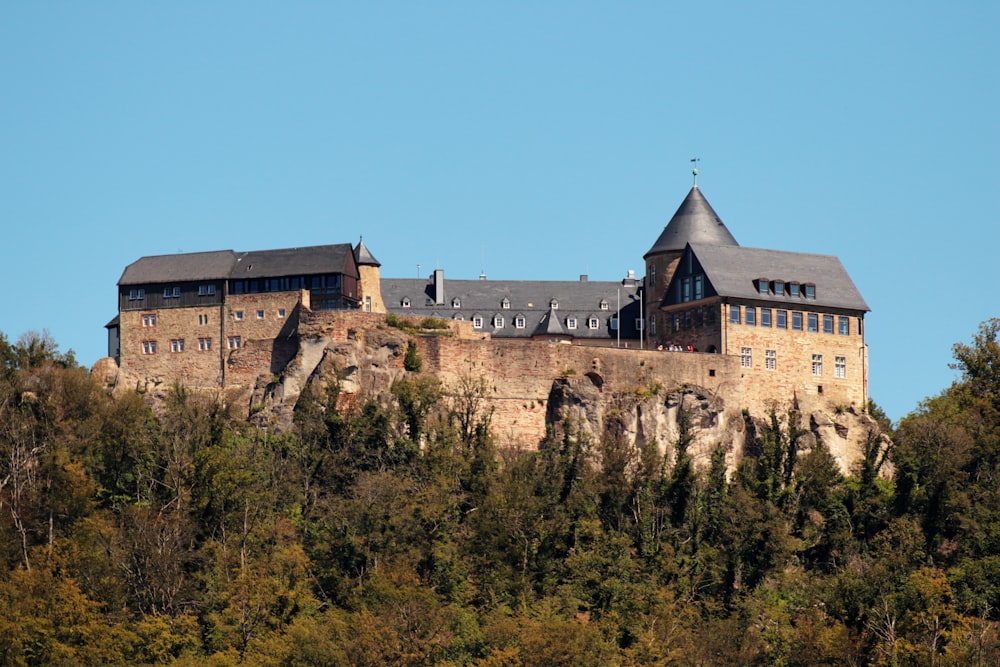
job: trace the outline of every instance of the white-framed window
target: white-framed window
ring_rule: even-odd
[[[238,310],[234,312],[234,319],[237,321],[242,321],[244,318],[244,311],[240,310]]]
[[[494,318],[494,327],[499,329],[500,328],[504,328],[505,324],[504,316],[497,314]]]
[[[741,347],[741,368],[752,368],[752,348],[748,347]]]
[[[229,349],[238,349],[242,347],[242,342],[240,336],[229,336],[227,340],[228,345]]]
[[[609,310],[609,303],[606,299],[602,299],[599,304],[600,310],[605,311]]]
[[[483,320],[482,316],[477,315],[472,318],[473,327],[476,329],[483,329]]]
[[[285,318],[286,316],[286,309],[280,307],[277,311],[277,316],[280,318]]]
[[[171,351],[176,353],[177,352],[184,352],[184,339],[171,339]]]
[[[457,297],[452,299],[452,307],[458,309],[456,308],[461,308],[461,299]]]
[[[401,300],[401,307],[404,308],[410,308],[411,306],[411,302],[409,298],[404,296]]]
[[[815,376],[823,376],[823,354],[812,354],[812,374]]]
[[[205,325],[209,324],[209,316],[206,314],[199,314],[198,319],[198,324],[201,325]]]
[[[567,327],[568,329],[575,330],[577,327],[577,319],[574,317],[568,317],[566,321]]]
[[[145,296],[145,290],[141,288],[136,289],[130,289],[129,294],[129,300],[144,300]]]
[[[151,355],[156,353],[156,340],[147,340],[142,342],[142,348],[143,354],[147,355]]]
[[[776,370],[776,350],[765,350],[765,369],[773,371]]]
[[[510,300],[506,297],[504,297],[501,301],[500,305],[501,309],[509,309],[510,307]]]
[[[258,310],[257,309],[256,314],[257,319],[264,319],[265,315],[265,311],[263,310]]]
[[[163,294],[164,298],[180,298],[180,287],[176,286],[174,287],[169,287],[164,289]]]
[[[551,309],[558,309],[559,305],[558,300],[553,298],[552,300],[551,298],[549,305]]]
[[[526,326],[526,320],[523,315],[519,315],[515,317],[515,327],[518,329],[524,329]]]
[[[199,285],[198,290],[199,297],[200,296],[214,295],[216,292],[216,286],[213,284],[207,284],[203,285]]]
[[[846,378],[846,356],[835,356],[835,377],[841,379]]]
[[[212,338],[198,338],[198,349],[201,351],[210,351],[212,348]]]
[[[594,330],[598,329],[600,323],[598,317],[590,317],[588,320],[588,325],[589,329]]]
[[[141,316],[142,328],[151,328],[156,326],[157,322],[157,316],[154,312],[149,314],[144,314]]]
[[[364,311],[367,312],[372,312],[372,301],[371,296],[365,296],[365,300]]]

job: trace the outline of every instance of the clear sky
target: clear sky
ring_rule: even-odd
[[[1000,2],[976,2],[220,2],[0,3],[0,305],[0,330],[14,341],[26,330],[45,330],[87,365],[107,353],[105,324],[116,314],[116,283],[125,265],[144,255],[224,249],[247,250],[365,241],[389,277],[410,277],[440,267],[452,278],[569,279],[616,280],[635,269],[691,187],[690,158],[700,157],[700,188],[742,246],[838,255],[873,311],[867,316],[871,395],[896,420],[951,383],[951,344],[970,340],[980,322],[997,314],[1000,157]]]

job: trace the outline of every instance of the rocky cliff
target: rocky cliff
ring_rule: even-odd
[[[493,418],[494,432],[500,446],[536,447],[550,426],[567,422],[596,439],[608,433],[640,447],[656,446],[671,458],[680,432],[680,414],[687,418],[693,440],[688,451],[697,466],[706,467],[715,448],[723,446],[730,471],[752,447],[753,436],[769,423],[771,411],[783,418],[795,407],[798,451],[806,451],[822,441],[846,473],[861,456],[862,446],[875,424],[858,406],[830,406],[813,397],[788,397],[783,402],[746,394],[735,361],[720,355],[675,353],[579,346],[532,341],[497,341],[463,335],[457,322],[450,331],[435,331],[434,335],[387,326],[385,319],[316,314],[304,317],[297,330],[295,353],[275,367],[274,363],[221,390],[222,398],[244,410],[253,421],[279,429],[289,429],[300,394],[310,385],[324,386],[337,378],[343,395],[370,396],[389,403],[393,383],[409,374],[402,365],[408,342],[415,341],[426,373],[438,378],[447,392],[456,393],[469,377],[484,378]],[[155,400],[174,384],[169,378],[127,378],[106,359],[95,366],[94,372],[121,391],[139,388]],[[236,349],[228,363],[247,365]]]

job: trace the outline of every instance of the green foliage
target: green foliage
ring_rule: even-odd
[[[291,432],[278,434],[229,417],[223,405],[174,386],[154,412],[138,394],[108,395],[43,337],[11,344],[0,334],[0,658],[4,664],[560,665],[719,664],[776,665],[865,664],[1000,664],[1000,424],[995,373],[997,325],[991,320],[968,345],[955,346],[960,380],[901,421],[893,433],[873,403],[867,409],[879,425],[864,435],[861,460],[846,476],[827,448],[804,436],[794,410],[749,420],[745,451],[712,450],[707,471],[695,468],[693,426],[681,409],[675,441],[636,447],[622,413],[606,413],[606,430],[597,437],[572,422],[557,424],[538,449],[498,448],[492,434],[491,386],[483,377],[463,377],[447,388],[420,374],[408,375],[381,398],[344,395],[338,383],[303,391]],[[727,460],[744,460],[728,479]]]
[[[410,372],[421,372],[423,364],[415,341],[411,340],[407,342],[407,349],[404,358],[404,369]]]

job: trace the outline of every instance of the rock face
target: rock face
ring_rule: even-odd
[[[732,473],[744,456],[751,454],[754,437],[770,425],[770,415],[752,415],[727,405],[723,397],[699,386],[686,385],[670,391],[652,392],[604,392],[589,377],[560,377],[553,382],[545,418],[550,425],[570,421],[578,431],[595,439],[606,433],[641,447],[655,446],[672,463],[676,458],[675,446],[681,433],[681,413],[686,416],[692,441],[687,450],[698,468],[707,469],[714,449],[721,447],[725,450],[727,469]],[[848,474],[861,455],[863,444],[871,432],[878,433],[877,424],[867,415],[845,410],[831,416],[822,412],[798,413],[798,427],[802,433],[797,440],[797,451],[806,452],[820,443],[826,445],[844,473]],[[789,405],[783,410],[776,406],[776,413],[781,421],[787,419]]]
[[[549,427],[569,421],[596,440],[606,433],[642,448],[655,446],[672,461],[682,413],[687,419],[692,440],[687,451],[697,466],[706,469],[716,448],[724,448],[728,470],[733,471],[752,446],[753,437],[769,424],[771,410],[785,418],[793,400],[798,408],[799,452],[823,442],[846,474],[861,457],[864,443],[876,424],[856,406],[828,406],[814,396],[790,397],[785,405],[747,391],[739,379],[739,360],[715,354],[682,354],[550,344],[535,341],[505,342],[463,337],[461,329],[427,336],[387,326],[384,318],[352,314],[305,314],[293,335],[282,340],[289,352],[261,367],[250,364],[236,349],[226,363],[244,369],[223,387],[195,387],[191,389],[213,393],[258,424],[279,430],[290,429],[298,398],[310,385],[320,389],[339,381],[341,395],[372,396],[386,405],[393,400],[390,390],[395,381],[407,376],[403,361],[409,341],[417,344],[425,373],[440,379],[444,391],[458,395],[463,382],[471,378],[486,379],[494,433],[500,446],[537,446]],[[117,391],[141,390],[155,405],[181,380],[165,377],[130,377],[109,358],[96,363],[92,373]]]

